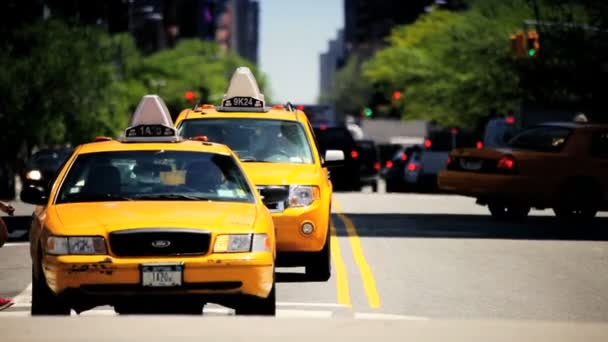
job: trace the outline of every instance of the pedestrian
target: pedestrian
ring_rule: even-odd
[[[0,216],[0,248],[4,245],[8,239],[8,230],[6,225]],[[0,202],[0,211],[6,213],[11,217],[14,213],[14,208],[10,205],[5,204],[2,202]],[[7,298],[0,297],[0,311],[1,311],[13,305],[13,301],[11,299]]]

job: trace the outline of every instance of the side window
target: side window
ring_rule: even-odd
[[[527,130],[514,137],[509,143],[511,147],[529,150],[547,152],[558,152],[562,150],[571,132],[571,129],[560,127],[539,127]]]
[[[598,131],[593,133],[592,138],[591,152],[592,156],[603,158],[608,158],[608,131]]]

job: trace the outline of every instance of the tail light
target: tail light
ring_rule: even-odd
[[[401,155],[401,159],[402,161],[406,161],[408,159],[408,155],[406,153],[402,153]]]
[[[508,172],[514,172],[516,169],[516,162],[513,156],[507,155],[500,158],[497,163],[497,169]]]
[[[388,167],[389,169],[393,167],[393,163],[392,160],[388,160],[385,165],[387,169]]]
[[[448,167],[452,164],[453,160],[451,156],[448,156],[446,163],[446,164]]]
[[[374,165],[374,170],[379,171],[381,167],[381,166],[380,162],[375,162]]]
[[[408,171],[413,172],[418,170],[419,168],[418,164],[414,163],[410,163],[409,165],[408,163],[407,169]]]
[[[483,149],[484,146],[482,141],[477,141],[476,146],[476,148],[480,150]]]
[[[351,156],[353,159],[357,159],[359,155],[359,152],[356,150],[352,150],[351,152]]]
[[[515,122],[516,121],[514,116],[508,116],[505,118],[505,122],[508,124],[514,124]]]
[[[432,141],[429,139],[425,139],[424,144],[424,145],[427,149],[431,148],[432,144]]]

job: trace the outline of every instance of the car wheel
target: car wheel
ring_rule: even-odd
[[[273,285],[268,297],[264,298],[255,297],[253,298],[249,298],[235,308],[235,315],[252,316],[276,316],[276,285],[273,281]]]
[[[494,219],[501,221],[509,221],[513,222],[518,221],[524,221],[527,217],[530,210],[530,206],[518,205],[506,205],[502,203],[494,202],[488,204],[489,211]]]
[[[564,185],[560,193],[559,198],[563,201],[553,208],[555,215],[559,218],[567,222],[584,222],[592,220],[597,215],[599,204],[601,201],[602,196],[593,183],[582,180],[579,182],[569,182]]]
[[[306,278],[311,281],[327,281],[331,276],[331,243],[330,226],[328,222],[327,232],[325,245],[322,250],[312,256],[311,259],[305,268]]]
[[[38,278],[32,268],[32,295],[31,314],[32,316],[39,315],[70,315],[71,310],[69,306],[57,297],[48,286],[41,267],[38,271]]]

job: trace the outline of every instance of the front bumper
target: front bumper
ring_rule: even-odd
[[[266,298],[272,289],[274,278],[274,262],[272,252],[257,252],[255,253],[213,254],[208,256],[194,257],[140,258],[116,258],[108,256],[79,256],[75,255],[63,256],[44,256],[43,268],[47,283],[53,292],[60,294],[77,292],[89,296],[127,296],[150,295],[195,295],[220,296],[228,294],[240,294]],[[183,263],[183,277],[182,286],[163,288],[143,287],[141,281],[141,265],[151,263]]]
[[[281,212],[272,214],[273,219],[276,231],[276,244],[278,253],[289,252],[318,252],[324,247],[329,226],[329,204],[323,205],[325,201],[317,200],[307,207],[288,208]],[[314,229],[312,233],[307,235],[301,232],[301,225],[308,222],[314,224]]]

